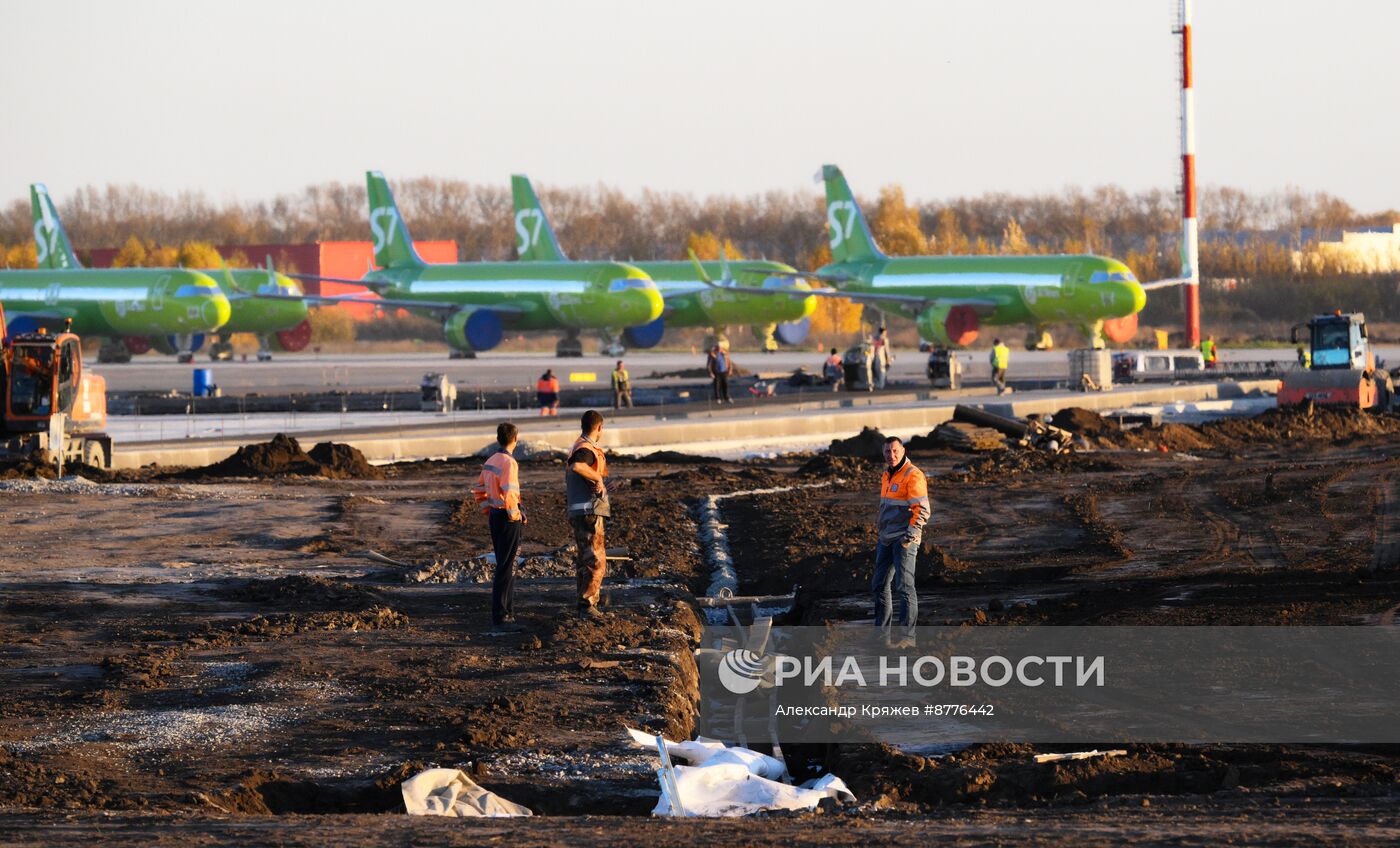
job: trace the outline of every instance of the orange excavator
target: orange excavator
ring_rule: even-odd
[[[1294,326],[1291,340],[1296,344],[1300,343],[1299,330],[1308,330],[1308,347],[1300,370],[1286,372],[1276,398],[1279,407],[1293,407],[1312,403],[1316,405],[1382,411],[1390,409],[1394,398],[1394,387],[1390,374],[1378,366],[1368,339],[1365,316],[1361,313],[1344,313],[1338,310],[1333,313],[1316,316],[1305,325]]]
[[[103,432],[106,425],[105,379],[83,369],[80,337],[66,330],[52,334],[46,329],[10,336],[0,305],[0,462],[22,460],[38,456],[41,451],[64,462],[81,461],[96,467],[110,468],[112,453],[112,439]]]

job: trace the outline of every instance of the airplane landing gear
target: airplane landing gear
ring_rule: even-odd
[[[215,362],[232,360],[234,352],[232,344],[227,336],[220,335],[211,347],[209,352],[210,360]]]
[[[559,340],[556,345],[556,357],[563,358],[575,358],[583,356],[583,351],[582,344],[577,330],[570,330],[566,332],[565,337]]]
[[[599,350],[600,355],[610,357],[621,357],[627,352],[620,335],[608,330],[599,330],[600,343]]]
[[[1054,340],[1048,329],[1044,328],[1038,328],[1028,333],[1025,342],[1025,347],[1027,351],[1049,351],[1054,349]]]
[[[1102,349],[1107,346],[1104,333],[1104,321],[1100,319],[1091,324],[1083,324],[1080,328],[1091,348],[1096,349]]]
[[[103,338],[98,354],[98,363],[126,363],[132,360],[132,352],[123,340]]]
[[[259,348],[256,354],[257,361],[262,362],[272,361],[273,356],[273,352],[266,336],[258,335],[259,344]]]
[[[777,326],[775,322],[763,325],[753,325],[752,330],[754,337],[759,341],[761,351],[765,353],[774,353],[778,351],[779,345],[777,340],[774,334]]]

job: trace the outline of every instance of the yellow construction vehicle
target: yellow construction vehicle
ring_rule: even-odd
[[[29,459],[45,452],[48,457],[66,462],[81,461],[104,469],[111,466],[112,439],[103,432],[106,425],[105,379],[83,369],[80,337],[66,330],[52,334],[46,330],[9,336],[2,307],[0,307],[0,462]]]

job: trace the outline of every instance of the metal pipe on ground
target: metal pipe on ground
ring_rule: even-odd
[[[1027,431],[1027,425],[1020,420],[1006,417],[985,411],[971,406],[957,405],[954,410],[953,419],[967,423],[996,430],[1015,439],[1025,438]]]

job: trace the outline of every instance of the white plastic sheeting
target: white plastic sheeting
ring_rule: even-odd
[[[462,770],[439,768],[426,770],[403,782],[400,788],[408,815],[460,817],[510,817],[533,816],[528,808],[507,800],[477,785]]]
[[[728,747],[716,740],[700,738],[691,742],[662,741],[669,756],[691,764],[667,769],[657,770],[663,790],[652,815],[702,817],[742,816],[764,811],[815,809],[825,798],[833,798],[844,804],[855,803],[855,797],[840,779],[831,773],[796,787],[784,781],[789,779],[785,765],[777,759],[746,748]],[[653,747],[658,737],[639,731],[628,729],[635,745]]]
[[[721,764],[738,764],[753,774],[772,780],[786,780],[788,776],[785,764],[776,758],[746,748],[726,746],[722,741],[699,737],[695,741],[679,742],[664,740],[667,751],[673,759],[681,760],[692,766],[701,766]],[[629,727],[628,732],[635,746],[651,748],[655,746],[655,736]]]

